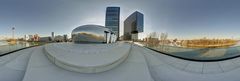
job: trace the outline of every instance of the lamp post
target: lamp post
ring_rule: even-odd
[[[15,27],[12,27],[12,39],[14,39],[14,37]]]

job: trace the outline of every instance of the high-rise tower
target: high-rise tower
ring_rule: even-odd
[[[120,7],[108,7],[106,8],[106,12],[105,27],[107,27],[108,28],[116,34],[118,40],[119,36],[119,29],[120,31],[119,27],[120,15]]]
[[[127,18],[124,22],[124,40],[137,40],[138,38],[138,33],[139,33],[143,32],[144,22],[144,15],[141,13],[137,11],[135,12],[128,17]]]

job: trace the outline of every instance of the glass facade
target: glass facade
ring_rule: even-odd
[[[82,25],[84,26],[80,26],[76,28],[72,31],[72,39],[74,43],[114,43],[116,41],[116,37],[115,34],[111,33],[113,32],[111,31],[107,28],[103,27],[105,26],[93,25]]]
[[[135,12],[128,17],[127,18],[124,22],[124,40],[133,40],[131,39],[137,40],[138,38],[138,33],[139,33],[143,32],[144,22],[144,18],[143,14],[137,11]]]
[[[105,26],[115,33],[118,38],[119,36],[119,21],[120,11],[120,7],[107,7],[106,11],[106,15]]]
[[[144,18],[142,13],[135,13],[137,14],[136,23],[137,21],[136,26],[136,28],[138,32],[143,32],[144,30],[143,31],[144,22]]]

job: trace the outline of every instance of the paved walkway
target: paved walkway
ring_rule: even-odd
[[[45,54],[43,50],[43,46],[36,47],[27,49],[7,55],[0,58],[0,80],[3,81],[240,81],[239,73],[240,75],[240,58],[237,58],[223,61],[215,62],[196,62],[185,60],[180,59],[158,53],[143,47],[135,45],[133,45],[129,54],[128,58],[122,63],[116,67],[108,71],[103,72],[99,73],[92,73],[94,74],[74,72],[66,70],[57,66],[48,59]]]
[[[35,47],[19,51],[5,56],[0,57],[0,81],[21,81],[24,76],[26,69],[27,64],[28,66],[28,61],[30,57],[30,56],[35,48],[33,48]]]
[[[28,64],[27,70],[24,77],[23,81],[153,81],[152,77],[151,77],[148,69],[147,64],[145,60],[143,55],[139,52],[134,49],[131,51],[129,57],[121,64],[117,67],[105,72],[91,74],[85,73],[74,72],[70,71],[60,68],[48,60],[48,58],[44,55],[43,48],[44,47],[38,47],[31,57]]]
[[[150,72],[155,81],[239,81],[240,79],[239,75],[240,73],[240,58],[236,58],[234,59],[216,62],[196,62],[184,60],[172,57],[166,55],[160,54],[151,50],[142,47],[136,46],[133,47],[138,50],[135,51],[141,51],[144,55],[147,61]]]

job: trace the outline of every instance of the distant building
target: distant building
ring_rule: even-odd
[[[30,35],[24,35],[24,40],[27,41],[30,39],[29,36]]]
[[[144,22],[144,15],[141,13],[137,11],[135,12],[128,17],[124,22],[124,40],[137,40],[138,38],[138,33],[143,32]]]
[[[38,34],[35,34],[33,37],[33,41],[39,41],[39,37],[40,38]]]
[[[107,7],[106,12],[105,27],[109,28],[110,30],[114,32],[117,37],[118,40],[119,37],[119,29],[120,31],[119,27],[120,13],[120,7]]]
[[[65,35],[62,36],[64,37],[63,41],[66,42],[68,41],[68,37],[66,33]]]
[[[26,41],[39,41],[40,38],[38,34],[34,34],[36,35],[25,35],[24,38]]]
[[[29,35],[29,37],[28,41],[33,41],[34,39],[33,35]]]
[[[58,35],[54,37],[54,41],[59,42],[63,42],[64,40],[64,36]]]
[[[52,38],[50,37],[40,37],[39,40],[41,42],[51,42],[52,40]]]
[[[54,32],[52,32],[51,35],[51,40],[54,41]]]

